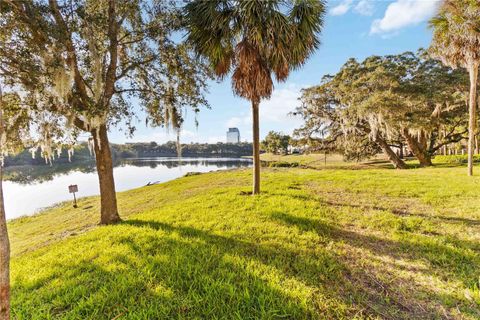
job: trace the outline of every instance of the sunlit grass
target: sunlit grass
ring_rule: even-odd
[[[183,178],[167,183],[119,193],[120,212],[125,221],[118,226],[97,227],[98,197],[81,199],[79,210],[63,204],[35,217],[18,219],[9,223],[14,256],[12,264],[13,314],[18,319],[275,319],[391,318],[395,319],[478,318],[480,298],[479,284],[480,270],[480,176],[467,178],[464,167],[417,169],[401,171],[380,168],[355,170],[348,169],[320,170],[296,168],[264,168],[263,173],[263,193],[256,197],[249,196],[251,177],[250,169],[205,174]]]

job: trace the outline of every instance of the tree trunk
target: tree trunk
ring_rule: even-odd
[[[471,176],[473,175],[473,156],[475,145],[476,121],[476,93],[478,73],[478,63],[471,63],[469,67],[470,86],[469,101],[469,129],[468,152],[468,175]]]
[[[259,102],[255,101],[252,101],[253,125],[253,195],[260,193],[260,151],[259,130]]]
[[[478,156],[479,152],[479,148],[478,133],[475,137],[475,154],[477,154]]]
[[[3,167],[0,163],[0,320],[6,320],[10,319],[10,268],[9,270],[10,262],[10,246],[6,221],[3,192]],[[4,128],[2,98],[2,93],[0,87],[0,131],[3,132]]]
[[[3,199],[2,166],[0,166],[0,320],[6,320],[10,319],[10,243],[8,239],[7,222],[5,215],[5,207],[3,203]]]
[[[92,132],[93,137],[97,171],[99,179],[101,203],[101,217],[100,224],[113,224],[121,221],[118,213],[117,206],[115,187],[113,172],[113,167],[111,153],[108,138],[106,125],[104,124]]]
[[[420,162],[420,166],[423,167],[432,166],[431,155],[424,149],[423,144],[419,143],[408,131],[408,129],[403,129],[403,135],[407,142],[407,144],[410,149],[414,155],[419,161]]]
[[[407,167],[403,160],[401,160],[398,156],[390,147],[383,138],[382,139],[378,133],[375,138],[375,142],[379,145],[383,152],[385,153],[396,169],[406,169]]]
[[[9,272],[10,250],[9,240],[6,222],[6,218],[4,206],[3,191],[3,185],[2,166],[0,166],[0,320],[6,320],[10,319],[10,287]]]

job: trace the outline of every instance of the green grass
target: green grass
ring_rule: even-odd
[[[60,205],[36,216],[9,222],[13,255],[12,263],[13,313],[15,319],[366,319],[478,319],[480,315],[480,176],[468,178],[464,167],[419,169],[400,171],[380,168],[321,170],[298,168],[265,168],[262,172],[262,195],[255,197],[249,196],[251,177],[250,170],[225,171],[186,177],[162,184],[119,193],[119,206],[124,222],[114,226],[97,226],[98,197],[80,199],[79,209],[71,209],[70,204]]]
[[[342,155],[338,154],[322,153],[302,154],[281,155],[277,155],[269,153],[261,154],[261,159],[267,167],[271,167],[282,166],[287,167],[289,163],[293,167],[313,168],[314,169],[348,169],[383,168],[393,168],[392,164],[387,160],[382,157],[375,157],[369,160],[359,162],[351,161],[348,162],[344,160]]]

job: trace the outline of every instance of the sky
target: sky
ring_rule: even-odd
[[[321,45],[302,68],[291,73],[290,77],[284,83],[275,83],[275,89],[270,99],[262,101],[260,105],[260,124],[261,140],[271,130],[291,134],[294,129],[301,126],[302,120],[288,115],[299,103],[300,92],[302,88],[318,84],[325,74],[335,74],[350,57],[362,60],[371,55],[380,55],[395,54],[429,47],[432,31],[428,27],[428,21],[435,13],[441,0],[329,0],[327,4],[327,11],[321,37]],[[252,141],[251,110],[249,101],[233,96],[230,77],[221,82],[211,80],[206,97],[210,105],[209,109],[203,108],[198,115],[199,127],[195,127],[195,116],[193,112],[186,112],[186,118],[181,134],[181,143],[200,142],[226,142],[226,132],[230,126],[239,128],[242,141]],[[142,118],[136,125],[137,129],[133,137],[128,137],[117,128],[111,128],[110,141],[114,143],[137,142],[148,142],[153,141],[160,143],[176,139],[175,135],[164,128],[146,128]]]

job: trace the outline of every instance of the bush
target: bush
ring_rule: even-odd
[[[298,167],[301,165],[297,162],[287,162],[280,161],[276,162],[269,162],[268,165],[270,167]]]
[[[465,155],[438,155],[434,158],[436,162],[443,163],[456,164],[467,163],[468,161],[468,155],[464,154]],[[480,162],[480,155],[474,155],[474,162]]]
[[[203,174],[200,172],[188,172],[183,176],[186,177],[195,176]]]

